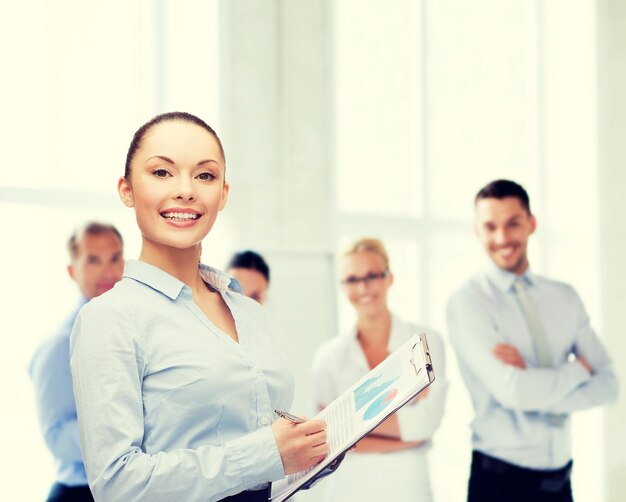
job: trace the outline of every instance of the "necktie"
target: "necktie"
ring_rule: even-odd
[[[518,300],[532,336],[540,367],[553,367],[550,347],[549,347],[543,326],[533,303],[526,290],[526,284],[524,278],[518,278],[514,284],[514,288],[517,294]]]
[[[544,329],[534,304],[527,291],[527,284],[523,278],[518,278],[514,284],[514,289],[517,295],[518,300],[532,336],[540,367],[553,367],[552,363],[551,352]],[[566,418],[566,415],[558,415],[549,413],[545,415],[550,424],[556,426],[562,426]]]

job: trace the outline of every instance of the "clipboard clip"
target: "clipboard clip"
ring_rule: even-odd
[[[426,362],[424,366],[429,375],[433,373],[433,369],[430,354],[427,348],[424,344],[420,342],[416,342],[413,346],[411,350],[411,357],[410,362],[414,369],[417,377],[422,369],[421,365],[418,369],[415,359],[415,351],[417,346],[420,345],[423,351],[423,358]]]
[[[418,376],[422,368],[423,367],[418,368],[415,362],[415,358],[414,353],[415,349],[419,343],[415,343],[412,348],[411,351],[411,357],[410,362],[414,369],[416,376]],[[429,369],[427,364],[427,370]]]

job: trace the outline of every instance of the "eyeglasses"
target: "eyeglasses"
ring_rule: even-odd
[[[368,285],[371,282],[378,281],[386,278],[390,271],[387,270],[379,273],[368,273],[367,275],[360,277],[354,276],[350,276],[340,282],[342,284],[349,287],[353,287],[357,286],[361,281],[364,285]]]

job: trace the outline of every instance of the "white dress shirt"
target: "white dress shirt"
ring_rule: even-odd
[[[388,351],[392,353],[416,333],[426,332],[435,375],[435,379],[426,397],[406,405],[396,413],[399,423],[402,441],[426,441],[425,446],[389,453],[349,453],[337,471],[327,480],[327,501],[358,500],[362,502],[386,500],[403,501],[432,501],[427,462],[425,454],[434,433],[440,424],[443,415],[447,388],[444,347],[440,334],[424,327],[405,322],[393,315]],[[356,326],[347,333],[326,341],[316,352],[313,364],[313,377],[314,393],[317,406],[326,406],[370,370],[369,364],[358,340]]]
[[[190,288],[169,274],[146,263],[131,260],[126,263],[124,278],[110,291],[92,300],[79,313],[71,338],[71,363],[82,448],[89,484],[97,501],[215,501],[247,489],[257,489],[284,476],[282,462],[270,426],[274,409],[290,409],[294,381],[269,336],[265,313],[257,302],[229,289],[230,278],[221,272],[201,265],[200,271],[204,281],[221,294],[235,320],[239,343],[216,327],[204,314],[193,300]]]
[[[525,279],[529,285],[527,292],[543,325],[552,357],[552,367],[540,367],[528,324],[512,287],[517,276],[490,264],[486,270],[476,275],[453,294],[448,303],[447,316],[450,338],[457,355],[461,372],[470,394],[476,415],[472,423],[473,449],[523,467],[539,469],[555,469],[564,466],[571,458],[570,421],[568,416],[559,426],[549,415],[569,413],[614,401],[618,393],[618,384],[606,351],[590,325],[588,316],[578,295],[571,286],[526,272]],[[501,343],[515,346],[527,364],[526,370],[502,363],[493,353],[494,346]],[[580,363],[572,359],[571,354],[579,354],[587,360],[593,369],[591,376]]]

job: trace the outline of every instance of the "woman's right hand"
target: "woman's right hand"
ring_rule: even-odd
[[[321,420],[311,420],[301,423],[294,423],[280,417],[271,426],[283,464],[285,474],[290,474],[304,470],[317,464],[325,458],[329,450],[326,431],[326,423]]]

